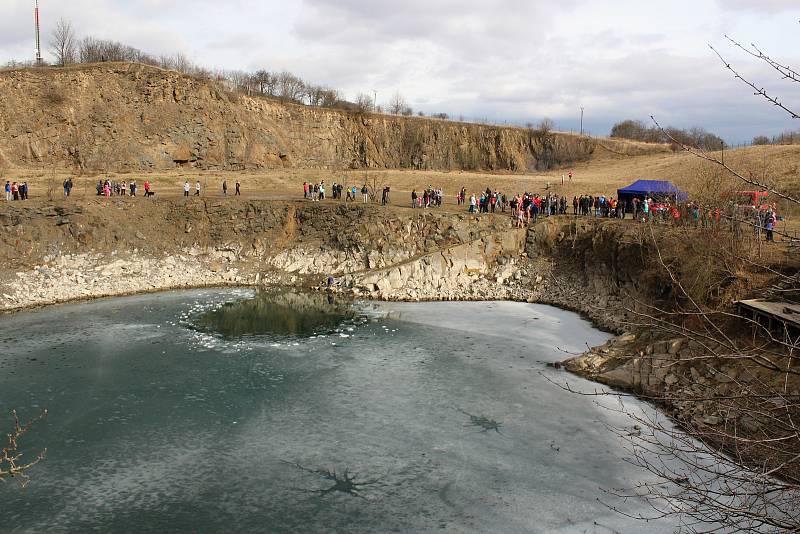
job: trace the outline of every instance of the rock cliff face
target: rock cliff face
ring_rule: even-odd
[[[0,159],[12,165],[33,166],[44,165],[112,171],[173,169],[181,166],[229,170],[290,167],[311,168],[375,168],[447,170],[451,169],[521,171],[584,160],[591,156],[596,144],[589,138],[563,134],[539,135],[523,128],[504,128],[412,117],[362,114],[293,105],[231,93],[218,83],[201,81],[173,72],[136,64],[101,64],[58,69],[0,69]]]
[[[479,218],[427,211],[403,218],[376,206],[310,203],[190,199],[186,201],[88,201],[82,204],[54,205],[0,203],[0,307],[9,310],[70,300],[185,287],[234,284],[244,285],[273,284],[316,286],[331,274],[341,279],[338,288],[372,297],[376,284],[384,285],[382,274],[369,283],[368,278],[402,266],[403,272],[427,273],[426,278],[412,277],[402,289],[419,284],[419,298],[465,298],[474,284],[464,283],[494,277],[495,269],[501,269],[509,279],[510,257],[520,253],[524,234],[513,231],[507,218]],[[427,271],[421,267],[434,256],[446,262],[439,271]],[[428,280],[440,276],[447,284]]]
[[[512,299],[553,304],[585,313],[607,330],[621,331],[636,305],[628,296],[657,299],[661,282],[642,279],[643,248],[622,238],[620,225],[566,217],[545,220],[529,229],[514,229],[510,217],[454,215],[431,210],[401,215],[378,207],[355,204],[192,199],[184,200],[94,200],[64,204],[0,204],[0,307],[11,309],[75,299],[191,286],[270,283],[309,286],[322,283],[330,274],[336,277],[338,289],[360,297],[392,299]]]

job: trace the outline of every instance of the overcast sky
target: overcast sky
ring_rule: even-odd
[[[104,0],[40,0],[44,42],[60,16],[70,20],[79,34],[119,40],[154,54],[181,51],[198,63],[211,68],[289,70],[308,80],[336,88],[352,99],[360,92],[377,91],[380,103],[399,90],[417,110],[520,123],[551,117],[562,130],[579,129],[580,106],[585,108],[585,128],[595,134],[606,134],[614,122],[627,118],[647,120],[653,114],[662,123],[681,127],[702,126],[734,143],[789,129],[800,129],[800,123],[752,95],[752,91],[725,71],[707,44],[714,44],[736,67],[794,107],[800,107],[800,85],[785,81],[724,41],[725,33],[750,43],[792,65],[800,65],[800,0],[482,0]],[[0,0],[0,63],[33,57],[33,0]]]

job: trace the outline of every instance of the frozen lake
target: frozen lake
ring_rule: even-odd
[[[1,485],[0,530],[25,532],[266,531],[327,532],[673,532],[675,523],[641,523],[614,514],[598,501],[603,488],[631,487],[647,473],[625,462],[626,450],[606,425],[630,425],[627,419],[598,405],[598,399],[570,394],[550,384],[543,375],[593,391],[597,386],[544,365],[609,338],[575,314],[544,306],[516,303],[357,303],[352,309],[318,295],[296,299],[257,297],[251,290],[203,290],[104,300],[0,317],[0,431],[10,429],[9,410],[16,407],[24,419],[47,407],[51,413],[24,442],[29,452],[47,446],[47,458],[32,471],[29,486]],[[627,502],[625,510],[647,512],[643,503]]]

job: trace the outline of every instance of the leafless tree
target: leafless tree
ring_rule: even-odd
[[[306,89],[306,84],[298,77],[288,71],[284,71],[277,75],[277,95],[281,100],[290,102],[303,103]]]
[[[225,71],[221,75],[230,82],[234,89],[244,92],[247,92],[250,85],[250,76],[247,72],[237,70]]]
[[[683,343],[683,350],[635,354],[640,369],[658,370],[671,378],[655,388],[649,385],[637,396],[674,409],[674,419],[647,416],[625,407],[621,408],[631,419],[631,425],[617,430],[631,450],[630,461],[657,476],[656,481],[608,491],[611,498],[642,498],[651,505],[653,513],[636,517],[643,519],[674,518],[686,532],[799,532],[800,524],[800,369],[796,364],[800,354],[800,334],[789,323],[768,324],[752,316],[739,314],[731,302],[747,290],[735,285],[744,279],[773,280],[765,295],[781,301],[800,302],[800,272],[794,259],[788,265],[771,262],[761,247],[760,233],[742,233],[735,230],[741,223],[760,231],[763,223],[742,220],[735,210],[720,215],[731,225],[709,229],[686,227],[679,232],[655,232],[651,226],[643,226],[632,237],[642,248],[649,270],[641,273],[641,277],[659,276],[663,287],[671,288],[669,299],[655,300],[628,292],[624,297],[629,331],[646,332],[652,338]],[[754,173],[737,170],[713,153],[684,143],[652,118],[659,130],[675,145],[723,171],[722,177],[771,193],[796,208],[800,203],[796,195]],[[797,73],[754,47],[748,48],[730,40],[738,48],[769,65],[787,82],[798,83]],[[714,49],[726,68],[768,102],[798,119],[790,108],[743,76]],[[705,202],[714,202],[714,191],[705,191]],[[608,506],[618,510],[615,499],[607,500]],[[589,395],[618,395],[603,390]]]
[[[320,86],[312,85],[307,86],[307,92],[309,105],[317,107],[333,107],[338,103],[339,99],[338,92],[332,89]]]
[[[45,409],[39,416],[22,425],[15,410],[10,413],[14,422],[14,426],[11,432],[7,436],[7,440],[6,444],[0,451],[0,482],[4,482],[10,479],[15,479],[22,486],[26,485],[30,479],[28,472],[45,457],[46,449],[38,453],[33,459],[29,460],[23,459],[24,454],[21,449],[21,440],[34,424],[44,419],[48,413]]]
[[[631,462],[658,476],[656,481],[642,483],[633,488],[609,490],[610,495],[622,498],[640,497],[650,504],[654,513],[638,517],[647,520],[669,517],[681,518],[685,532],[796,532],[800,527],[800,434],[795,422],[800,414],[800,395],[795,391],[800,383],[800,373],[793,365],[800,342],[789,330],[777,333],[758,321],[738,316],[722,301],[716,306],[700,292],[686,285],[688,280],[677,270],[688,271],[685,251],[668,253],[663,235],[658,235],[648,226],[642,239],[656,259],[655,268],[666,274],[675,291],[674,306],[658,305],[628,294],[626,300],[637,305],[625,308],[634,318],[628,326],[632,329],[647,330],[684,341],[692,349],[675,354],[638,355],[650,368],[667,370],[673,383],[660,394],[643,394],[645,399],[664,405],[682,407],[676,414],[677,429],[667,418],[646,416],[635,410],[623,409],[631,419],[630,427],[616,430],[629,444]],[[685,234],[679,238],[691,249],[697,249],[699,237],[717,244],[709,247],[708,269],[738,270],[748,263],[751,271],[769,268],[755,263],[754,247],[735,247],[734,236]],[[748,326],[749,335],[741,335],[743,321]]]
[[[364,93],[360,93],[357,97],[355,102],[356,108],[359,112],[364,113],[373,111],[375,104],[373,97]]]
[[[392,97],[389,103],[389,112],[396,115],[400,115],[401,114],[408,109],[410,109],[407,102],[400,92],[396,92]]]
[[[77,46],[75,32],[70,22],[61,17],[52,33],[51,38],[51,52],[55,58],[58,66],[65,66],[75,63],[77,59]]]
[[[543,118],[537,126],[536,131],[540,136],[546,136],[550,134],[555,128],[555,122],[548,118]]]
[[[253,80],[257,85],[259,94],[264,95],[271,95],[269,89],[271,86],[274,87],[274,82],[272,82],[272,75],[267,71],[262,69],[257,71],[253,74]]]

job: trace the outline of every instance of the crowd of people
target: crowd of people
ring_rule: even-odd
[[[347,202],[356,202],[360,193],[364,203],[368,203],[372,197],[371,192],[367,184],[363,184],[360,188],[356,185],[348,186],[335,182],[330,186],[330,198],[334,199],[343,200]],[[303,181],[303,191],[304,199],[310,200],[314,202],[322,201],[326,199],[328,189],[324,180],[314,183]],[[388,185],[382,188],[381,200],[381,204],[386,206],[389,202],[389,197],[390,189]],[[344,199],[342,197],[343,192],[346,195]]]
[[[650,196],[625,198],[601,195],[580,194],[572,197],[572,216],[627,219],[628,215],[635,221],[646,223],[666,223],[711,228],[727,222],[736,233],[749,226],[772,242],[780,218],[776,204],[754,206],[729,201],[724,207],[705,207],[693,202],[680,202],[675,198]],[[542,216],[568,215],[570,202],[567,197],[551,193],[542,194],[527,192],[510,196],[489,186],[479,194],[469,194],[463,186],[456,196],[456,205],[476,214],[509,212],[516,226],[520,227],[534,223]],[[380,202],[382,206],[390,203],[390,186],[380,186],[380,196],[365,183],[360,187],[356,185],[348,186],[335,182],[328,188],[323,179],[315,183],[303,182],[303,197],[314,202],[324,201],[330,192],[330,198],[347,202]],[[137,196],[139,191],[136,180],[99,179],[96,186],[97,196]],[[444,189],[430,185],[419,192],[414,188],[410,194],[410,207],[417,209],[440,207],[445,203]],[[5,183],[5,197],[7,201],[28,199],[28,182],[7,181]],[[183,196],[200,196],[203,189],[199,180],[193,186],[187,179],[183,185]],[[72,177],[63,181],[63,197],[70,197],[74,186]],[[155,196],[150,180],[143,182],[144,197]],[[227,179],[222,181],[222,194],[227,197],[229,191]],[[241,185],[238,179],[235,183],[235,196],[241,196]]]
[[[128,182],[124,180],[120,181],[114,181],[107,179],[100,179],[96,185],[96,190],[97,196],[103,196],[107,197],[114,196],[137,196],[137,185],[135,179]],[[69,197],[73,186],[71,178],[64,182],[63,186],[65,196]],[[149,182],[146,182],[149,186]]]
[[[434,189],[432,185],[430,185],[425,189],[423,190],[421,194],[417,193],[416,189],[413,189],[411,195],[411,208],[422,208],[441,207],[443,202],[444,195],[441,188]]]
[[[27,200],[29,187],[27,182],[23,182],[19,183],[15,181],[6,181],[5,186],[5,195],[6,201],[10,201]]]

